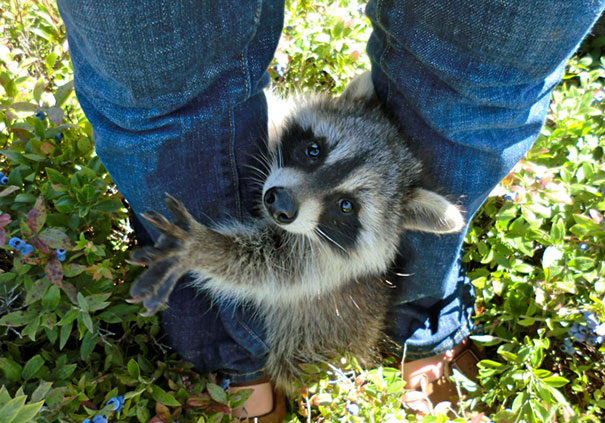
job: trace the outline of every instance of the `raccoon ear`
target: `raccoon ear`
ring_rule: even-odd
[[[443,197],[437,193],[423,189],[417,188],[413,193],[411,198],[405,205],[403,226],[407,229],[435,233],[446,233],[459,232],[464,226],[464,219],[459,209]]]
[[[366,71],[353,79],[339,98],[340,101],[363,100],[374,100],[376,97],[370,71]]]

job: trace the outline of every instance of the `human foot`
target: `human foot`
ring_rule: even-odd
[[[232,416],[243,422],[274,423],[281,423],[285,418],[285,398],[281,394],[276,392],[271,384],[265,376],[252,382],[241,384],[233,384],[229,387],[231,394],[243,389],[252,389],[253,392],[244,405],[236,408],[232,410]]]
[[[478,353],[472,346],[470,341],[466,341],[442,354],[409,362],[403,365],[403,377],[407,384],[405,388],[409,389],[403,394],[403,400],[406,407],[423,414],[430,414],[434,405],[447,401],[458,400],[459,392],[455,384],[449,380],[452,368],[458,368],[468,379],[476,380],[477,372],[477,364],[480,360]]]

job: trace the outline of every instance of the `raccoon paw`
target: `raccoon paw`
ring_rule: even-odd
[[[141,214],[144,219],[162,233],[154,246],[146,246],[132,252],[128,262],[132,264],[150,266],[147,270],[136,280],[130,290],[131,299],[127,302],[134,303],[142,302],[147,310],[143,315],[148,316],[155,314],[167,301],[177,282],[189,269],[183,263],[180,257],[187,256],[186,240],[191,238],[190,233],[193,227],[201,225],[195,221],[186,209],[183,204],[170,195],[166,194],[166,205],[174,216],[174,222],[170,222],[167,218],[156,212],[151,211]]]

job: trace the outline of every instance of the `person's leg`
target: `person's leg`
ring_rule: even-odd
[[[251,156],[262,148],[267,129],[266,102],[262,91],[269,81],[266,71],[278,42],[283,24],[283,0],[246,2],[232,1],[225,2],[184,0],[165,2],[141,2],[74,0],[58,0],[59,8],[66,26],[74,69],[76,94],[94,130],[96,150],[117,186],[137,214],[153,209],[165,214],[164,196],[166,192],[181,200],[198,219],[207,223],[231,216],[240,220],[249,216],[256,203],[251,166],[256,165]],[[234,382],[252,381],[262,374],[267,347],[262,340],[262,329],[244,308],[212,303],[209,299],[181,283],[170,298],[169,309],[161,316],[170,342],[182,357],[192,362],[199,372],[222,371]],[[153,238],[158,235],[150,229]]]
[[[561,78],[565,63],[604,8],[604,1],[474,0],[429,2],[417,0],[371,0],[366,9],[374,30],[368,45],[374,83],[378,96],[396,116],[411,142],[412,149],[424,161],[427,173],[426,186],[446,194],[463,208],[469,221],[494,187],[527,151],[539,133],[545,119],[551,91]],[[407,242],[415,252],[414,259],[400,271],[411,276],[399,278],[402,293],[393,309],[390,333],[394,340],[406,344],[407,359],[418,359],[441,354],[461,342],[470,333],[473,296],[471,287],[461,271],[459,256],[465,232],[443,236],[411,233]]]

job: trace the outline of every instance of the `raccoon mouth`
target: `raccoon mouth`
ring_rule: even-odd
[[[289,189],[282,187],[273,187],[266,191],[263,197],[263,202],[266,210],[276,223],[282,225],[291,223],[295,221],[298,215],[299,206],[293,194]]]

